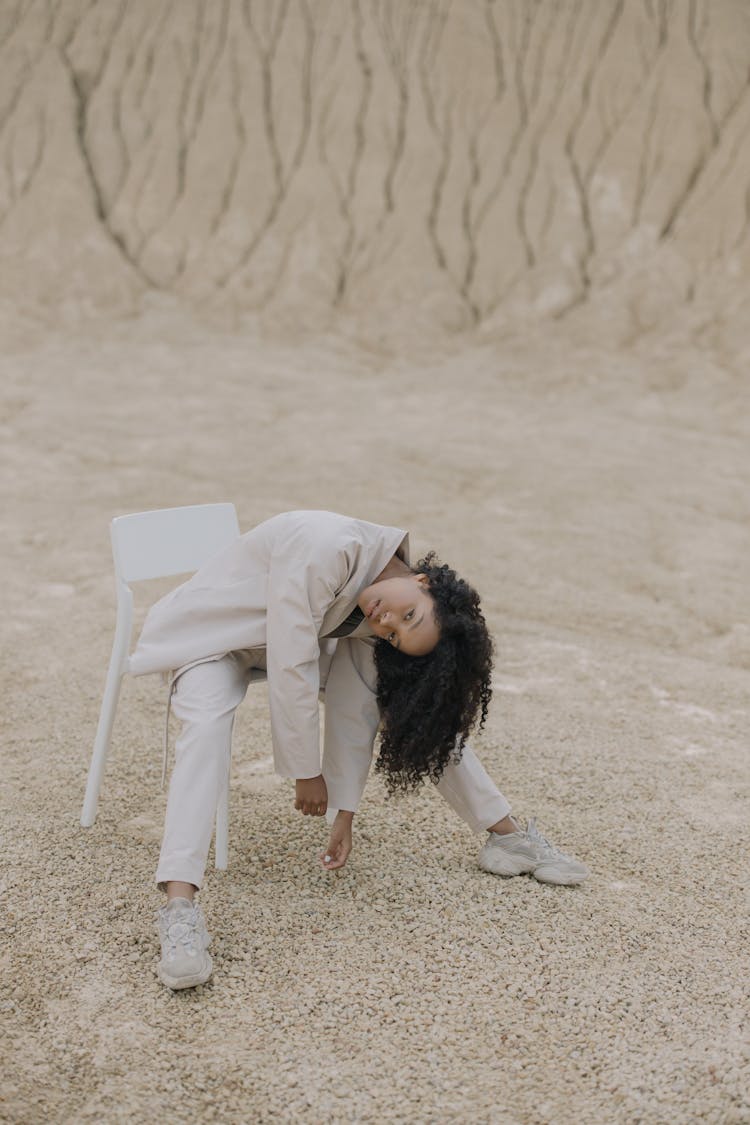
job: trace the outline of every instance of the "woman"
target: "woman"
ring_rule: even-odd
[[[158,973],[170,989],[190,987],[208,980],[212,967],[204,921],[192,897],[202,884],[218,796],[228,766],[234,715],[254,672],[267,675],[275,770],[296,782],[295,808],[306,815],[324,815],[328,808],[338,809],[321,863],[327,871],[343,867],[351,851],[353,819],[366,782],[376,733],[382,727],[378,763],[390,791],[414,789],[427,776],[472,830],[490,832],[478,858],[481,868],[505,876],[531,872],[540,881],[574,884],[586,878],[586,868],[551,847],[531,823],[524,831],[511,816],[509,805],[465,742],[476,718],[483,725],[489,704],[492,646],[475,591],[430,555],[415,568],[410,567],[406,532],[324,511],[299,511],[278,515],[246,533],[150,610],[131,662],[132,673],[171,672],[173,711],[182,722],[168,798],[164,837],[155,880],[168,896],[158,915],[163,954]],[[325,729],[322,762],[320,757],[318,699],[324,689]]]

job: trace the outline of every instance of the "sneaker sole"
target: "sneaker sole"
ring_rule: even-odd
[[[584,873],[571,873],[567,874],[552,872],[545,872],[539,869],[531,872],[534,878],[541,883],[562,886],[571,886],[578,885],[584,881],[588,876],[588,872]]]
[[[531,866],[515,866],[511,864],[504,866],[500,864],[492,865],[488,862],[480,860],[477,865],[486,872],[505,878],[510,878],[522,875],[532,875],[537,881],[551,885],[570,886],[580,884],[588,877],[588,873],[571,873],[565,874],[552,871],[546,871],[542,868],[535,869]]]
[[[159,964],[157,968],[158,975],[163,984],[172,990],[179,990],[197,986],[205,983],[210,977],[212,973],[212,962],[209,956],[207,966],[201,971],[188,976],[173,977]]]
[[[505,867],[502,862],[498,863],[480,859],[478,862],[479,867],[486,872],[506,878],[509,878],[531,873],[534,867],[521,864],[521,866],[508,863],[505,857]]]

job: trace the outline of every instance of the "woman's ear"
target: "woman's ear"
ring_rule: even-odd
[[[415,575],[415,577],[418,583],[423,586],[428,587],[429,585],[429,579],[427,575],[423,573],[419,573]]]

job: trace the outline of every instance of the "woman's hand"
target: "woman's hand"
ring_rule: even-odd
[[[320,853],[321,866],[326,870],[335,870],[344,866],[352,849],[352,827],[353,813],[345,810],[340,810],[333,823],[326,853]]]
[[[294,809],[301,811],[304,815],[323,816],[327,809],[327,787],[323,775],[307,779],[297,779],[295,783],[296,793]]]

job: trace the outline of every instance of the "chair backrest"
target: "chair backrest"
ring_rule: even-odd
[[[238,537],[239,527],[234,505],[230,503],[216,503],[150,511],[117,517],[111,521],[111,537],[116,577],[126,583],[194,571]]]

